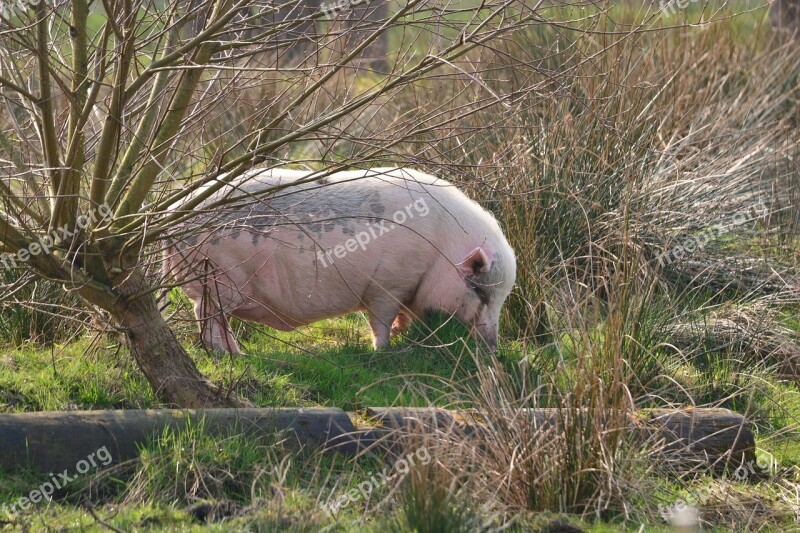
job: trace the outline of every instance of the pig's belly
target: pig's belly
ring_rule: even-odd
[[[294,306],[290,309],[272,299],[254,298],[243,295],[247,302],[231,313],[235,317],[243,320],[257,322],[282,331],[290,331],[300,326],[309,324],[323,319],[337,317],[349,312],[364,309],[360,302],[348,302],[344,305],[316,306],[310,307]]]
[[[231,314],[239,319],[261,323],[276,329],[286,331],[324,319],[337,317],[350,312],[364,309],[364,305],[354,293],[337,286],[339,280],[326,279],[318,281],[315,287],[302,280],[294,280],[275,283],[274,269],[271,276],[254,276],[246,286],[239,288],[238,300],[242,302]],[[349,280],[351,287],[355,284],[353,280]]]
[[[237,309],[231,314],[237,318],[248,321],[260,323],[281,331],[289,331],[306,324],[312,321],[298,319],[296,316],[290,316],[280,310],[272,308],[265,304],[250,304]]]
[[[243,320],[258,322],[280,330],[289,330],[327,318],[333,318],[351,312],[366,309],[366,304],[371,305],[384,299],[404,301],[410,287],[415,286],[413,265],[423,264],[424,260],[412,254],[403,254],[401,259],[409,264],[386,261],[388,251],[381,249],[385,244],[389,250],[397,249],[398,245],[389,243],[390,237],[375,243],[368,253],[354,252],[330,265],[324,265],[316,261],[317,255],[291,244],[298,240],[294,232],[282,232],[276,239],[262,240],[259,246],[253,246],[251,237],[235,239],[222,255],[219,249],[206,251],[221,268],[229,291],[219,297],[229,314]],[[331,233],[327,237],[332,241],[339,242],[350,237]],[[397,265],[392,270],[382,267],[383,262]]]

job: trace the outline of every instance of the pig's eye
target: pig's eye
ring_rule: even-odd
[[[482,304],[487,305],[489,304],[489,294],[484,285],[480,284],[474,277],[470,276],[465,279],[467,286],[480,300]]]
[[[482,304],[487,305],[489,304],[489,295],[487,291],[482,287],[473,285],[471,288],[472,290],[480,300]]]

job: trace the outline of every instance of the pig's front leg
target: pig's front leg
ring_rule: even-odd
[[[369,322],[373,336],[373,345],[376,350],[389,348],[390,344],[390,334],[393,322],[398,315],[399,309],[399,305],[393,302],[391,303],[370,305],[368,308]]]

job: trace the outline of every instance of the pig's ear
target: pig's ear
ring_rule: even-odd
[[[458,266],[461,272],[465,277],[474,275],[481,272],[488,272],[490,267],[490,261],[484,250],[480,247],[478,247],[467,255],[467,256]]]

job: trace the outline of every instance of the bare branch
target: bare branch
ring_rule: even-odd
[[[52,176],[51,184],[52,200],[54,204],[60,190],[61,168],[51,87],[49,59],[49,40],[47,24],[48,11],[44,2],[40,2],[36,7],[37,21],[36,25],[37,35],[37,62],[39,69],[39,85],[41,114],[39,126],[43,136],[42,141],[46,163]]]

